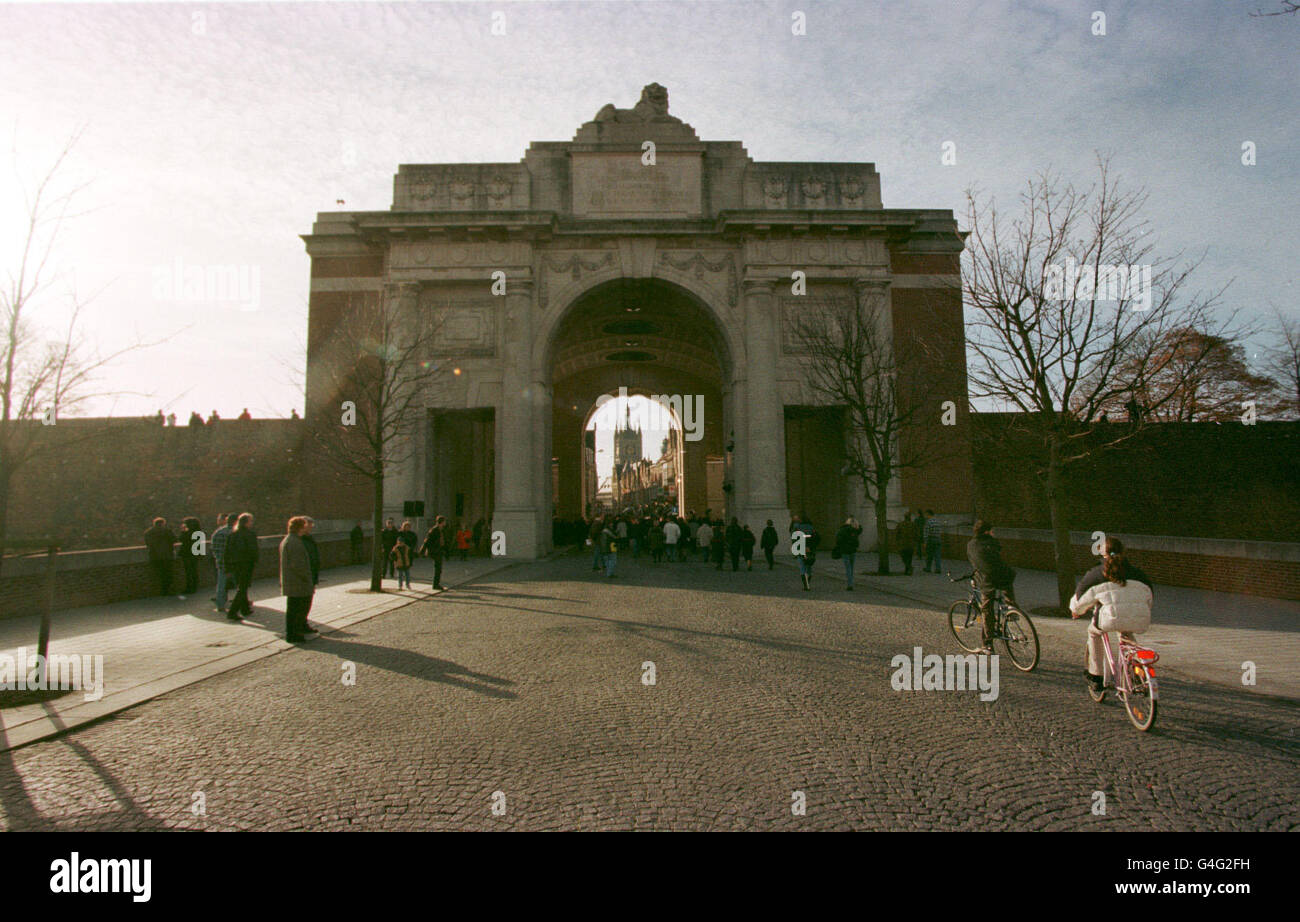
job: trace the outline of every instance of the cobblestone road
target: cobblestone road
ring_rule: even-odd
[[[940,614],[876,592],[848,593],[836,582],[803,593],[791,568],[734,573],[705,566],[625,562],[620,579],[597,579],[584,554],[515,567],[268,659],[175,692],[65,736],[0,755],[0,829],[974,829],[1285,830],[1300,827],[1300,705],[1165,679],[1158,727],[1146,736],[1132,729],[1118,703],[1092,704],[1080,683],[1081,646],[1048,636],[1038,672],[1023,676],[1004,663],[998,700],[985,704],[973,692],[904,692],[890,687],[895,654],[957,652]],[[796,790],[806,796],[806,816],[791,813]],[[1094,816],[1095,791],[1105,793],[1106,814]],[[646,662],[654,663],[656,685],[642,684]],[[356,684],[342,683],[347,663],[355,664]]]

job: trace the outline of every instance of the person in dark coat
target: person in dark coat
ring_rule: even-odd
[[[394,567],[391,552],[398,539],[398,531],[392,518],[385,520],[385,525],[380,534],[384,565],[383,576],[394,576]]]
[[[715,569],[722,570],[726,554],[726,531],[723,522],[719,520],[712,525],[712,535],[709,547],[706,552],[711,554],[710,559],[716,564]]]
[[[194,536],[202,530],[201,522],[196,517],[187,517],[183,519],[179,535],[179,546],[178,553],[183,566],[184,578],[184,587],[182,591],[182,598],[190,595],[197,591],[198,577],[198,554],[195,553]]]
[[[733,517],[725,532],[725,541],[733,572],[739,569],[740,556],[744,541],[744,532],[739,523],[737,517]]]
[[[443,562],[447,553],[450,539],[447,533],[447,522],[444,516],[439,515],[427,533],[424,541],[419,549],[419,554],[433,559],[435,566],[435,572],[433,580],[433,589],[438,590],[444,589],[441,583]]]
[[[774,552],[779,542],[779,538],[777,530],[775,529],[773,521],[769,519],[762,533],[760,541],[760,545],[762,549],[770,570],[774,569]]]
[[[361,564],[363,559],[362,556],[364,537],[364,532],[361,523],[357,522],[349,534],[351,553],[351,559],[353,564]]]
[[[259,554],[258,539],[253,527],[254,518],[251,513],[243,513],[238,518],[236,526],[227,543],[226,550],[226,560],[227,568],[234,576],[237,588],[236,595],[227,614],[228,620],[239,621],[252,614],[252,607],[248,595]]]
[[[741,548],[747,571],[752,571],[753,553],[757,539],[747,523],[743,529]]]
[[[804,589],[810,592],[812,577],[816,560],[816,552],[820,542],[820,536],[806,514],[800,514],[791,524],[790,528],[792,547],[797,547],[795,540],[798,535],[803,534],[803,552],[794,554],[799,562],[801,581]]]
[[[314,586],[318,585],[321,566],[321,557],[319,548],[312,534],[315,523],[311,517],[303,516],[305,524],[301,534],[302,541],[307,550],[311,566],[312,582]]]
[[[837,556],[843,561],[846,577],[846,591],[854,591],[854,574],[856,553],[859,547],[861,535],[863,528],[854,517],[849,517],[837,531],[833,551],[833,556]]]
[[[144,539],[150,565],[154,571],[161,595],[168,595],[170,591],[174,566],[173,559],[173,551],[176,537],[167,527],[165,518],[154,518],[151,528],[145,532]]]
[[[910,512],[904,514],[904,518],[897,527],[895,535],[895,541],[904,566],[905,575],[911,575],[913,571],[912,564],[916,540],[916,530]]]
[[[968,543],[967,550],[968,559],[974,571],[974,586],[980,593],[980,604],[983,644],[987,647],[991,646],[992,638],[989,631],[992,597],[997,590],[1003,590],[1009,605],[1015,607],[1014,584],[1016,572],[1002,560],[999,542],[992,536],[992,525],[981,518],[975,522],[973,539]]]
[[[315,630],[309,627],[307,619],[310,610],[315,588],[310,555],[302,537],[310,524],[306,516],[295,516],[289,520],[286,534],[279,546],[279,566],[281,591],[286,597],[286,618],[285,639],[291,643],[300,643],[307,639],[307,634],[317,634]]]

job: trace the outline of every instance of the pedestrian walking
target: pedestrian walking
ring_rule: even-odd
[[[760,545],[763,551],[767,563],[770,571],[774,568],[774,551],[779,542],[779,537],[777,531],[774,526],[773,520],[767,520],[760,541]]]
[[[732,572],[738,571],[743,542],[744,531],[739,524],[738,518],[733,516],[725,531],[725,542],[728,555],[730,559]]]
[[[605,569],[606,578],[614,578],[617,561],[617,555],[619,540],[617,533],[611,523],[607,523],[602,529],[600,537],[600,543]]]
[[[846,591],[854,591],[854,573],[856,553],[859,547],[861,534],[864,528],[851,515],[837,531],[831,557],[843,560],[846,578]]]
[[[403,588],[411,589],[410,576],[412,561],[412,551],[410,545],[401,539],[393,547],[391,552],[399,590]]]
[[[465,561],[471,547],[472,536],[472,532],[462,520],[458,525],[455,535],[456,547],[461,560]]]
[[[711,552],[713,536],[713,529],[712,524],[706,521],[695,528],[694,533],[694,539],[700,552],[701,559],[705,562],[709,562]]]
[[[227,607],[228,593],[227,576],[228,572],[225,561],[226,548],[231,532],[231,526],[230,515],[222,513],[218,517],[218,527],[213,534],[210,546],[212,559],[215,570],[215,591],[212,600],[216,605],[218,611],[224,613]]]
[[[752,571],[753,555],[754,548],[757,540],[750,527],[747,523],[743,528],[742,541],[741,545],[743,558],[746,564],[746,571]]]
[[[433,589],[438,590],[443,590],[441,579],[444,559],[449,546],[447,523],[444,516],[439,515],[435,519],[434,523],[427,533],[424,541],[419,550],[419,554],[430,557],[434,561],[435,569],[433,580]]]
[[[678,558],[678,547],[681,535],[681,528],[677,522],[670,517],[665,523],[663,527],[665,546],[668,559],[671,562],[676,562]]]
[[[925,545],[925,571],[930,573],[932,564],[934,573],[940,573],[942,569],[941,557],[942,541],[942,523],[936,518],[933,510],[927,509],[924,531]]]
[[[144,539],[150,565],[154,572],[160,595],[170,594],[174,566],[173,553],[176,537],[167,527],[165,518],[158,517],[153,519],[152,526],[145,532]]]
[[[914,516],[915,540],[915,554],[924,566],[926,562],[925,547],[925,536],[924,532],[926,521],[926,517],[921,509],[917,509]]]
[[[656,519],[650,522],[647,532],[647,541],[653,562],[657,564],[663,561],[666,538],[663,525]]]
[[[816,551],[820,539],[818,533],[806,514],[801,513],[791,525],[792,552],[799,562],[800,576],[805,591],[810,591],[814,565],[816,560]]]
[[[381,532],[380,538],[384,564],[384,576],[393,576],[393,562],[391,556],[391,552],[398,539],[398,531],[392,518],[385,520],[385,525]]]
[[[914,546],[916,541],[915,528],[910,512],[905,512],[903,519],[896,528],[895,539],[904,568],[905,575],[912,575]]]
[[[726,553],[726,528],[721,520],[714,523],[707,553],[706,561],[710,559],[715,563],[715,569],[720,570],[722,569]]]
[[[362,556],[364,537],[364,532],[361,523],[357,522],[349,534],[351,554],[351,562],[355,565],[360,564],[363,560]]]
[[[280,591],[286,598],[285,639],[291,643],[303,643],[309,635],[318,633],[308,625],[307,617],[310,611],[315,589],[312,574],[311,560],[303,536],[309,523],[306,516],[295,516],[288,521],[286,534],[279,546]]]
[[[227,614],[228,620],[239,621],[252,614],[253,609],[248,595],[259,554],[258,539],[253,527],[254,517],[250,512],[239,515],[234,529],[226,545],[226,563],[236,582],[236,596]],[[307,551],[303,548],[304,557]],[[310,565],[308,560],[308,574]]]

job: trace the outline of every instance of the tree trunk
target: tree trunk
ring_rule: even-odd
[[[0,463],[0,575],[2,575],[5,550],[5,542],[8,536],[7,531],[7,517],[10,493],[10,474]]]
[[[1054,431],[1049,438],[1049,453],[1046,489],[1051,518],[1059,606],[1063,613],[1067,609],[1074,590],[1074,573],[1067,515],[1067,497],[1064,482],[1060,435]]]
[[[878,575],[890,575],[890,556],[887,511],[888,513],[887,495],[884,484],[877,491],[873,502],[876,522],[878,562]]]
[[[383,498],[384,476],[382,471],[372,477],[374,490],[372,521],[373,530],[372,553],[372,568],[370,592],[382,592],[382,579],[384,570],[383,549],[381,537],[381,533],[383,526]]]

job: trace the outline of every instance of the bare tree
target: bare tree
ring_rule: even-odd
[[[388,284],[381,293],[352,299],[332,332],[327,352],[317,364],[324,379],[319,386],[338,398],[338,407],[308,421],[314,443],[342,474],[367,480],[373,489],[372,525],[375,537],[372,556],[371,591],[382,591],[383,553],[379,537],[382,527],[385,476],[393,468],[411,459],[414,439],[427,396],[452,375],[453,362],[438,354],[441,313],[395,284]]]
[[[905,470],[932,461],[942,450],[935,440],[925,436],[938,430],[933,426],[918,425],[920,415],[931,406],[935,377],[927,373],[938,355],[932,344],[917,339],[895,340],[885,299],[876,297],[835,299],[810,297],[804,310],[795,318],[793,334],[798,348],[805,354],[806,382],[828,404],[844,408],[845,455],[848,471],[859,479],[872,506],[877,530],[878,573],[889,574],[888,517],[888,490]]]
[[[54,447],[51,426],[92,398],[106,395],[88,390],[93,380],[105,366],[122,355],[141,347],[136,343],[101,357],[86,343],[79,329],[85,303],[74,290],[68,292],[69,312],[66,324],[58,333],[36,323],[36,314],[56,299],[53,289],[60,277],[55,265],[57,241],[66,222],[76,217],[73,201],[84,186],[64,187],[61,174],[79,137],[74,133],[32,189],[24,189],[24,218],[18,238],[21,242],[0,294],[0,421],[0,566],[9,529],[8,514],[11,493],[17,473]]]
[[[1082,191],[1046,172],[1031,180],[1021,198],[1021,213],[1009,221],[973,191],[967,193],[969,234],[963,267],[971,396],[1023,413],[1023,422],[1043,441],[1048,459],[1041,473],[1050,509],[1060,605],[1066,606],[1074,587],[1064,471],[1067,464],[1129,438],[1179,393],[1179,380],[1200,374],[1204,360],[1183,348],[1193,330],[1212,336],[1233,337],[1229,322],[1217,318],[1216,307],[1221,292],[1185,294],[1196,264],[1156,258],[1149,228],[1140,216],[1147,197],[1142,190],[1126,191],[1112,175],[1107,158],[1099,157],[1097,184]],[[1117,399],[1134,408],[1132,426],[1107,428],[1105,438],[1095,438],[1100,417]],[[1139,411],[1130,399],[1147,382],[1160,379],[1168,385]]]
[[[1274,325],[1270,331],[1273,341],[1265,350],[1264,369],[1277,382],[1279,399],[1277,410],[1281,414],[1300,419],[1300,318],[1285,316],[1280,309],[1275,311]]]

